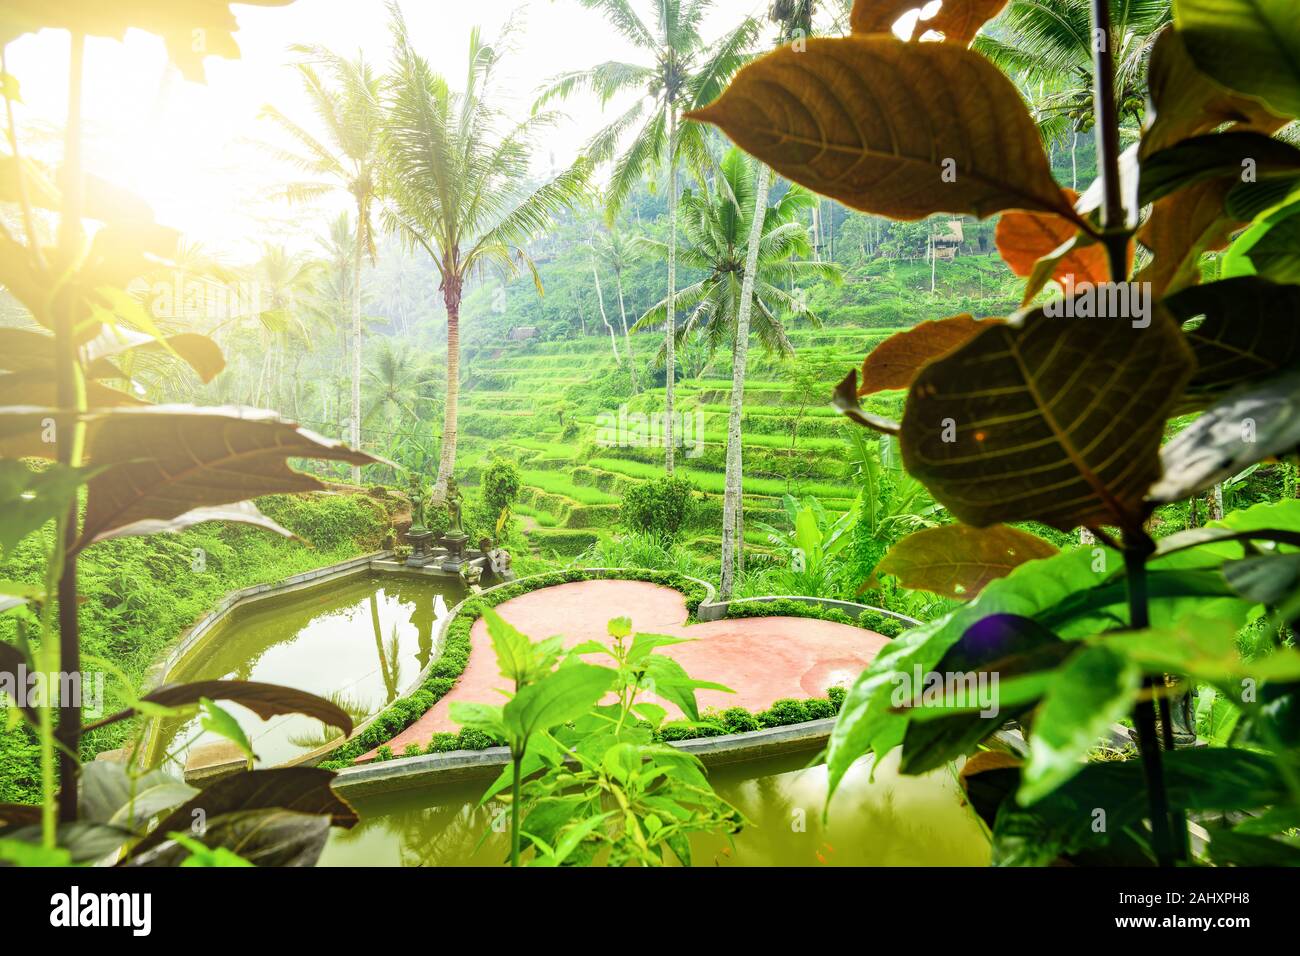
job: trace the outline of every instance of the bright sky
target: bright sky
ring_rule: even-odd
[[[166,60],[162,39],[134,30],[122,42],[98,38],[87,39],[84,111],[87,132],[86,161],[90,170],[138,193],[151,203],[159,220],[182,230],[187,239],[236,262],[254,259],[262,241],[279,241],[300,249],[311,248],[327,217],[345,206],[347,201],[309,213],[266,198],[269,189],[291,174],[254,143],[276,138],[270,124],[257,118],[261,106],[269,101],[300,122],[312,118],[287,48],[294,43],[320,44],[347,56],[360,51],[380,68],[387,65],[389,44],[386,8],[382,0],[299,0],[286,7],[233,6],[241,30],[235,36],[243,54],[240,60],[206,59],[208,85],[187,82]],[[607,60],[632,58],[635,51],[596,14],[572,0],[402,0],[401,6],[418,49],[456,85],[465,70],[469,30],[477,25],[494,38],[513,13],[521,29],[498,77],[498,88],[512,99],[519,114],[528,108],[539,85],[554,75]],[[30,134],[63,122],[66,110],[69,39],[65,32],[48,30],[13,41],[6,50],[6,68],[21,82],[20,131]],[[572,119],[558,128],[539,160],[542,166],[570,161],[584,141],[615,115],[616,104],[603,114],[593,98],[574,99],[561,106]],[[749,15],[764,13],[769,0],[716,0],[703,34],[711,39]],[[33,154],[56,161],[58,149],[34,149]],[[303,216],[319,217],[320,227],[303,229]]]

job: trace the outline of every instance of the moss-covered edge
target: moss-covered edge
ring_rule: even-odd
[[[490,608],[527,592],[574,581],[601,579],[644,580],[674,588],[684,594],[692,618],[708,591],[697,582],[675,572],[571,570],[544,575],[487,592],[482,597],[468,600],[447,628],[445,646],[421,688],[384,711],[372,724],[320,766],[335,770],[350,766],[357,757],[377,748],[375,761],[461,750],[482,750],[502,743],[489,735],[472,729],[435,733],[425,749],[412,742],[398,755],[386,743],[412,723],[450,690],[468,662],[471,628],[486,606]],[[780,699],[758,714],[741,707],[706,711],[699,726],[667,724],[655,735],[662,742],[742,733],[837,716],[847,692],[842,687],[831,687],[826,698]],[[856,620],[842,610],[785,599],[767,602],[750,602],[729,607],[726,618],[789,616],[820,619],[868,629],[893,638],[909,627],[904,621],[873,611],[864,611]]]

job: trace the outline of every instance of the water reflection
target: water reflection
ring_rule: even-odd
[[[983,866],[989,863],[988,843],[968,807],[963,806],[952,771],[945,768],[917,778],[899,775],[894,754],[882,761],[873,776],[864,760],[849,771],[831,803],[827,824],[821,822],[827,782],[825,765],[805,767],[811,755],[803,754],[714,769],[710,775],[719,793],[739,808],[752,823],[732,841],[723,836],[697,835],[691,839],[694,866],[897,866],[914,865]],[[444,787],[358,802],[363,821],[351,831],[334,831],[322,865],[499,866],[509,853],[504,817],[492,818],[497,809],[476,807],[483,784]]]
[[[349,578],[258,603],[227,617],[173,677],[177,681],[227,678],[270,682],[307,690],[331,698],[359,721],[392,702],[430,660],[435,630],[464,592],[458,582],[399,576]],[[264,721],[238,704],[223,704],[245,729],[263,765],[278,763],[326,743],[337,731],[301,715],[287,715]],[[154,756],[170,753],[175,764],[183,765],[187,749],[219,740],[202,729],[197,719],[185,723],[163,722]]]

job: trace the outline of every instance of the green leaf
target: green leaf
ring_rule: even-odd
[[[502,721],[516,740],[526,739],[535,733],[561,725],[584,714],[594,706],[613,684],[618,675],[613,669],[581,663],[575,663],[546,674],[535,682],[524,687],[502,708]]]
[[[197,840],[182,833],[173,832],[168,834],[168,838],[190,852],[190,856],[179,865],[185,867],[226,868],[247,868],[255,865],[237,854],[225,847],[209,848]]]
[[[1207,850],[1211,859],[1217,866],[1282,867],[1300,867],[1300,846],[1294,838],[1279,839],[1242,833],[1239,829],[1232,831],[1214,830]]]
[[[449,706],[449,715],[452,720],[463,727],[482,731],[495,737],[504,739],[507,735],[502,713],[503,708],[499,706],[469,702],[452,701]]]
[[[133,778],[125,765],[95,760],[83,766],[78,788],[79,809],[83,819],[111,825],[138,832],[156,815],[184,803],[198,794],[198,790],[159,770],[152,770]]]
[[[1015,568],[1009,575],[991,582],[975,599],[956,610],[891,640],[849,689],[828,743],[828,800],[851,765],[867,752],[880,756],[903,742],[909,721],[906,715],[891,712],[891,700],[898,674],[913,674],[918,666],[923,674],[934,670],[947,651],[976,623],[992,614],[1013,614],[1028,618],[1057,605],[1075,592],[1093,587],[1102,579],[1094,567],[1096,559],[1088,550],[1078,549]],[[1119,556],[1112,550],[1100,548],[1103,564],[1118,568]]]
[[[1192,59],[1200,70],[1224,86],[1263,100],[1277,113],[1292,116],[1300,114],[1300,23],[1291,0],[1173,0],[1174,22]]]
[[[1209,408],[1189,426],[1168,442],[1159,452],[1164,475],[1150,489],[1150,500],[1159,503],[1170,503],[1200,492],[1234,475],[1255,462],[1290,451],[1300,444],[1300,370],[1290,370],[1228,394]]]
[[[979,742],[1028,709],[1042,690],[1025,700],[1010,701],[1002,692],[1009,687],[1014,693],[1018,676],[1049,674],[1074,648],[1031,619],[1012,614],[993,614],[973,624],[935,666],[932,672],[957,683],[959,674],[966,676],[968,685],[978,689],[982,686],[992,692],[992,713],[988,713],[982,701],[961,708],[962,713],[953,713],[955,701],[944,701],[932,714],[923,709],[910,711],[911,720],[904,736],[900,769],[907,774],[923,773],[973,751]],[[913,673],[905,686],[914,695],[921,692]]]
[[[1300,215],[1290,215],[1273,224],[1251,246],[1247,254],[1258,275],[1271,279],[1277,282],[1294,283],[1300,282]]]
[[[1186,139],[1145,158],[1141,164],[1139,198],[1142,205],[1150,204],[1176,191],[1209,179],[1236,178],[1244,182],[1251,177],[1261,180],[1278,178],[1290,180],[1300,173],[1300,150],[1288,143],[1257,132],[1246,131],[1209,134]]]
[[[646,675],[652,683],[652,693],[668,701],[678,707],[688,720],[696,721],[700,719],[695,694],[696,690],[716,690],[729,693],[735,693],[730,688],[718,683],[691,679],[678,661],[663,655],[650,655],[646,660]]]
[[[1300,554],[1291,553],[1250,557],[1225,563],[1223,570],[1228,584],[1242,596],[1252,601],[1272,606],[1280,603],[1300,588]]]
[[[500,674],[517,685],[523,685],[531,679],[534,668],[534,653],[533,646],[529,639],[507,622],[491,608],[485,608],[483,614],[498,664]]]
[[[1164,299],[1162,304],[1180,325],[1199,318],[1203,321],[1185,332],[1198,367],[1185,389],[1184,408],[1199,408],[1231,389],[1300,364],[1300,286],[1278,284],[1258,276],[1233,278],[1188,288]]]
[[[1102,646],[1094,646],[1071,658],[1057,674],[1049,687],[1033,723],[1030,756],[1017,799],[1024,805],[1032,804],[1080,771],[1088,754],[1111,724],[1130,710],[1141,683],[1141,672],[1132,662]]]
[[[75,498],[80,487],[95,470],[86,468],[73,468],[58,464],[52,464],[40,471],[34,471],[20,461],[0,459],[0,553],[11,554],[14,547],[25,537],[65,513]]]
[[[1123,655],[1151,674],[1177,673],[1218,685],[1239,698],[1241,679],[1300,681],[1300,651],[1290,647],[1281,647],[1249,662],[1243,659],[1236,645],[1238,621],[1188,614],[1173,627],[1109,634],[1096,639],[1116,653]]]
[[[627,656],[627,664],[634,667],[643,662],[656,648],[689,642],[694,639],[646,633],[636,633]]]
[[[200,724],[203,729],[218,735],[236,744],[251,762],[258,759],[245,732],[233,716],[218,706],[210,699],[205,697],[200,699],[200,706],[202,713]]]

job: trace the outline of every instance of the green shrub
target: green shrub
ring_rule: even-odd
[[[623,498],[623,524],[631,531],[643,532],[661,540],[674,539],[690,523],[693,510],[697,503],[697,495],[693,485],[686,479],[676,476],[665,476],[632,486]]]

